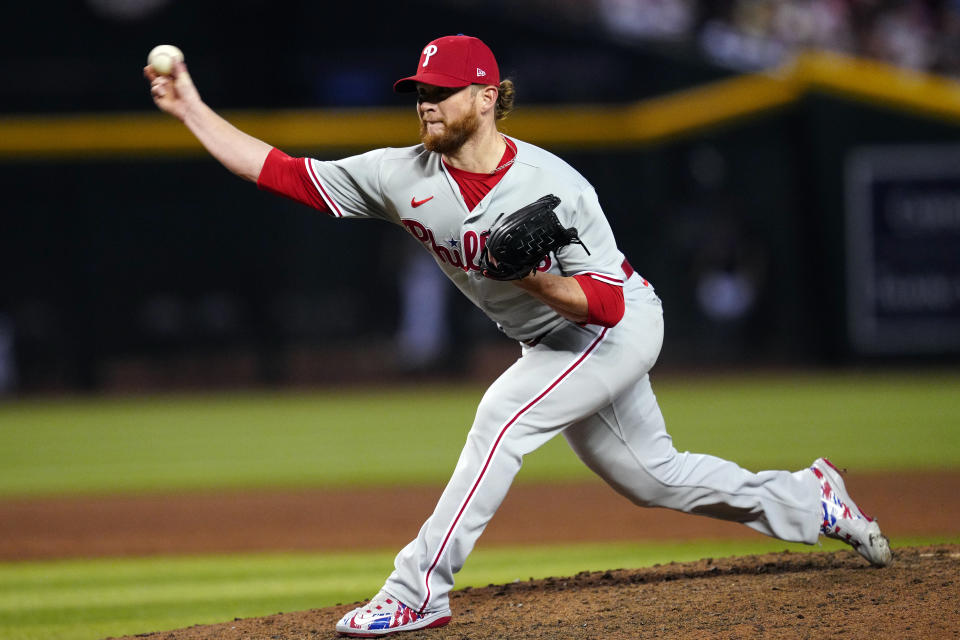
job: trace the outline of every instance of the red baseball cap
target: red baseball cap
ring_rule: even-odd
[[[464,87],[475,83],[480,84],[499,85],[500,81],[498,65],[490,48],[478,38],[461,35],[442,37],[432,41],[422,50],[416,75],[398,80],[394,85],[395,92],[415,92],[417,82],[443,87]]]

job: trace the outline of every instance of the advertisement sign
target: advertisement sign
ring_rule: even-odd
[[[870,355],[917,355],[960,352],[960,145],[870,147],[854,150],[848,158],[846,176],[846,291],[849,339],[855,352]]]

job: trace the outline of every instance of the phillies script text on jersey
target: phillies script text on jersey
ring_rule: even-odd
[[[446,241],[449,247],[437,243],[433,230],[417,220],[402,217],[401,221],[405,229],[434,254],[441,263],[457,267],[467,272],[471,271],[480,271],[479,258],[485,247],[487,236],[468,229],[461,239],[452,238]],[[549,254],[537,269],[542,272],[547,271],[552,263]],[[462,254],[458,246],[463,248]]]

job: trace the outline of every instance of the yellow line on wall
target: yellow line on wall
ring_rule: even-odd
[[[627,105],[524,106],[503,123],[504,132],[532,142],[555,146],[604,147],[653,143],[792,104],[807,91],[829,92],[960,123],[960,83],[944,78],[894,68],[875,62],[824,53],[806,53],[769,74],[744,75]],[[204,153],[201,147],[179,122],[159,112],[135,113],[0,117],[0,159],[28,158],[191,155]],[[224,112],[225,117],[243,130],[278,147],[292,151],[359,150],[385,146],[403,146],[417,143],[415,114],[412,106],[402,108],[273,110]]]
[[[0,118],[0,155],[33,156],[72,156],[198,154],[205,151],[183,125],[165,113],[151,113],[90,114],[49,117],[32,116]],[[370,109],[345,111],[297,110],[224,112],[224,116],[240,128],[279,147],[293,146],[344,147],[380,146],[394,144],[413,144],[417,142],[415,115],[409,110]]]
[[[522,139],[551,146],[604,147],[651,143],[792,102],[798,95],[790,84],[768,76],[750,74],[625,106],[577,106],[522,108],[503,123],[502,131]]]
[[[818,90],[881,104],[890,107],[941,119],[954,123],[960,123],[960,82],[944,77],[894,67],[874,61],[824,52],[809,52],[800,56],[790,65],[785,68],[793,82],[810,90]]]
[[[632,108],[633,133],[637,140],[646,142],[674,136],[792,103],[801,93],[794,84],[769,75],[746,75],[673,94],[641,102]]]

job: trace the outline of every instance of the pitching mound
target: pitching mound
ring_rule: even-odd
[[[892,566],[875,570],[853,552],[815,553],[788,553],[717,559],[708,558],[692,563],[661,565],[638,570],[622,569],[455,591],[452,596],[453,621],[446,628],[402,634],[403,640],[588,639],[623,640],[641,638],[811,638],[820,637],[922,639],[957,638],[960,633],[960,545],[941,545],[932,547],[896,549]],[[335,638],[334,624],[351,605],[342,606],[136,636],[158,640],[289,640]]]

